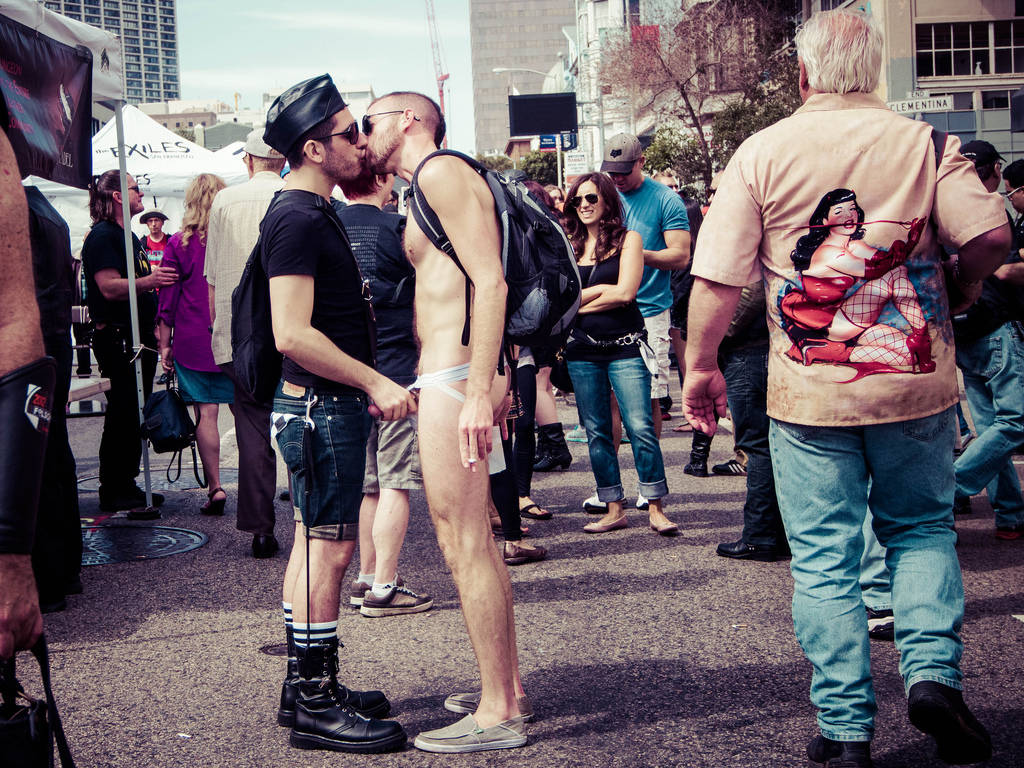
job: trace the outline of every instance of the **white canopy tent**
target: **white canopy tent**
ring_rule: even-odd
[[[179,229],[184,207],[184,194],[190,180],[200,173],[213,173],[221,177],[229,186],[247,180],[248,174],[240,155],[214,153],[175,134],[133,106],[127,105],[121,109],[124,140],[124,153],[127,172],[134,177],[140,188],[146,210],[157,207],[169,218],[164,230],[171,234]],[[31,177],[25,182],[37,185],[70,225],[73,247],[79,246],[91,222],[88,213],[88,194],[80,190]],[[117,114],[92,139],[92,165],[94,175],[119,167],[121,151],[117,135]],[[147,233],[146,227],[138,223],[132,227],[141,237]]]

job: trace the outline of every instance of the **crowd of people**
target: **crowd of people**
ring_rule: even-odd
[[[524,521],[552,518],[532,489],[532,473],[565,470],[572,462],[551,384],[573,392],[594,479],[586,534],[607,534],[630,525],[618,448],[628,440],[637,474],[635,505],[656,535],[675,535],[661,441],[673,354],[683,395],[680,432],[693,432],[686,474],[704,478],[719,419],[731,417],[735,455],[710,472],[747,478],[741,537],[716,548],[720,557],[765,562],[792,558],[794,626],[814,671],[810,689],[820,732],[806,747],[812,765],[869,767],[876,706],[869,667],[869,638],[897,643],[912,724],[935,738],[941,758],[955,764],[988,759],[991,739],[963,702],[960,667],[963,602],[953,513],[969,514],[971,497],[987,488],[1000,540],[1024,539],[1024,500],[1011,458],[1024,440],[1024,331],[1022,327],[1024,216],[1014,225],[997,190],[1024,215],[1024,160],[1009,164],[984,140],[965,144],[889,112],[876,96],[882,35],[869,15],[840,11],[815,14],[796,37],[803,108],[745,142],[707,190],[707,207],[684,195],[671,170],[647,176],[640,138],[622,133],[607,140],[600,171],[577,176],[568,187],[528,185],[566,234],[581,278],[580,310],[563,346],[507,348],[503,341],[506,292],[492,192],[476,170],[457,156],[435,153],[446,132],[440,108],[424,94],[397,91],[376,99],[358,123],[327,74],[285,90],[244,145],[249,181],[228,189],[216,175],[199,174],[187,188],[181,232],[167,235],[158,209],[142,214],[150,236],[131,236],[135,261],[128,275],[124,210],[144,212],[138,186],[129,176],[127,202],[115,170],[96,177],[89,193],[93,226],[81,251],[97,362],[110,385],[99,453],[101,509],[152,520],[164,498],[137,487],[141,450],[135,360],[148,397],[158,362],[198,411],[197,446],[210,489],[200,514],[223,515],[230,502],[220,480],[218,404],[232,408],[239,451],[236,527],[251,535],[255,558],[275,555],[275,443],[289,473],[295,528],[281,595],[288,658],[277,716],[296,748],[362,752],[400,750],[408,739],[383,692],[350,690],[338,680],[338,615],[342,599],[369,618],[421,613],[434,602],[398,574],[412,491],[423,488],[441,550],[451,571],[480,673],[481,689],[451,694],[443,705],[465,718],[413,740],[426,752],[460,753],[522,746],[533,712],[520,678],[509,566],[542,561],[547,548],[523,541]],[[77,498],[62,411],[72,362],[68,323],[48,327],[59,311],[24,312],[18,321],[36,325],[19,345],[0,344],[0,408],[28,376],[53,395],[49,447],[3,454],[0,571],[15,587],[0,606],[0,657],[28,645],[40,627],[37,600],[53,610],[78,586]],[[273,401],[256,399],[232,366],[232,294],[252,253],[267,276],[274,341],[284,360]],[[395,176],[412,183],[411,204],[432,210],[459,260],[456,264],[415,221],[391,210]],[[38,493],[7,481],[15,470],[47,477],[38,525],[66,535],[31,538]],[[3,220],[20,221],[25,200],[3,187]],[[891,185],[876,170],[891,157],[903,158],[903,184]],[[0,264],[15,264],[21,231],[0,240]],[[962,370],[974,433],[960,412],[955,365]],[[9,283],[12,301],[35,307],[27,287]],[[130,332],[133,303],[142,337],[138,350]],[[40,446],[43,430],[31,429],[24,446]],[[345,580],[358,540],[359,570]],[[56,389],[43,354],[57,359]],[[29,554],[39,594],[24,567]]]

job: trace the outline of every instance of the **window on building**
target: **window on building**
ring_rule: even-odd
[[[915,33],[917,73],[919,77],[953,77],[998,74],[1024,73],[1024,21],[1003,20],[990,22],[966,22],[916,25]]]
[[[189,121],[188,123],[188,127],[194,127],[194,125],[193,121]]]
[[[999,109],[1009,109],[1010,105],[1010,96],[1012,92],[1004,89],[996,90],[982,91],[982,110]]]
[[[833,10],[847,4],[850,0],[821,0],[821,11]]]

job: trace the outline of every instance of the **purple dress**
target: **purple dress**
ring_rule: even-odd
[[[172,346],[175,362],[191,370],[212,373],[220,373],[219,367],[215,364],[211,347],[211,341],[208,284],[204,275],[205,245],[199,234],[192,234],[187,245],[183,245],[181,232],[169,238],[163,255],[162,266],[173,269],[179,274],[179,282],[165,287],[160,290],[157,320],[173,328]]]

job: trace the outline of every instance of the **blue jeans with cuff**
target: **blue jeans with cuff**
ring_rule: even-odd
[[[639,492],[647,498],[657,500],[667,495],[668,491],[660,445],[655,432],[650,398],[651,376],[642,358],[638,356],[624,359],[599,362],[568,360],[568,369],[573,383],[580,422],[586,429],[590,459],[596,482],[599,499],[604,502],[620,501],[624,499],[619,466],[612,439],[611,392],[615,393],[625,431],[630,440],[639,481]]]
[[[794,578],[793,617],[797,638],[813,667],[810,695],[823,736],[838,741],[863,741],[872,739],[876,704],[871,675],[866,613],[859,581],[865,544],[862,529],[870,505],[873,527],[890,572],[896,641],[905,688],[927,679],[960,690],[961,629],[964,601],[960,567],[954,547],[952,457],[955,410],[951,407],[937,414],[901,422],[855,427],[813,427],[772,420],[770,438],[778,498],[793,555],[791,570]]]

